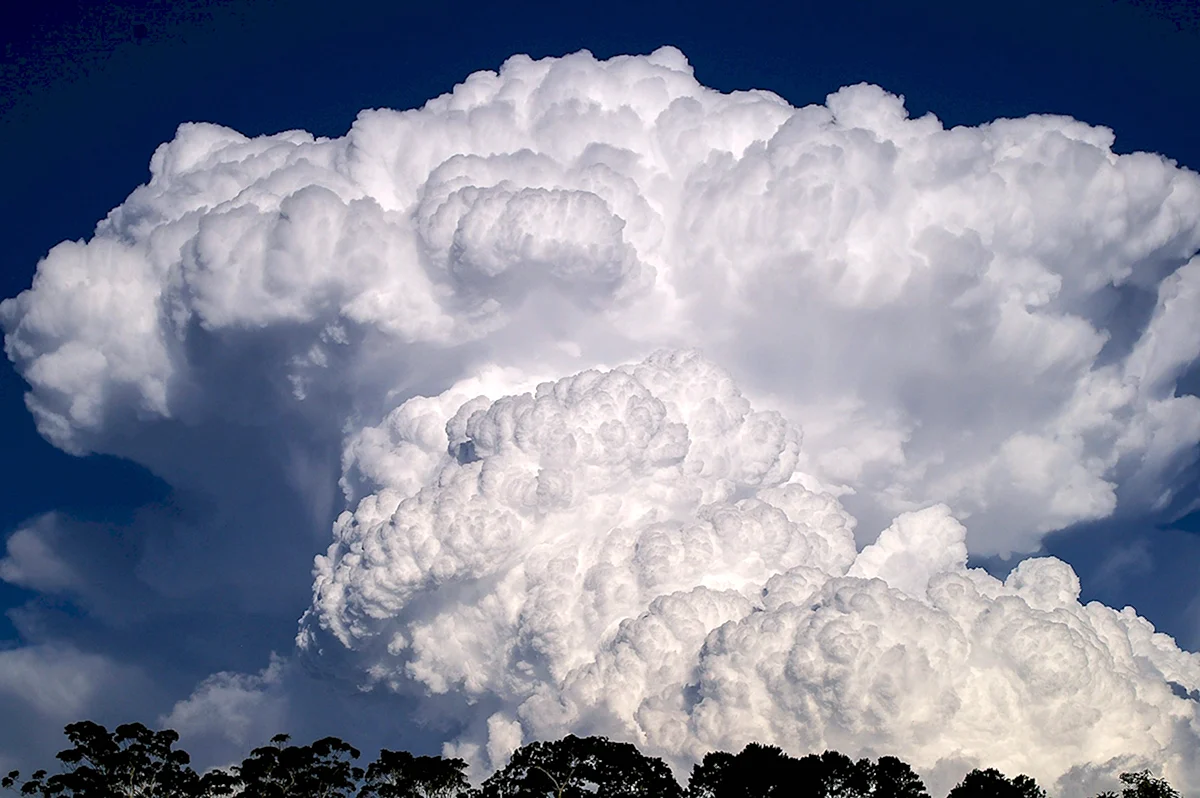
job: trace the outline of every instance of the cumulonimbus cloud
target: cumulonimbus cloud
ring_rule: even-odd
[[[676,758],[749,737],[882,751],[906,722],[918,730],[902,749],[923,766],[975,752],[993,722],[1011,730],[988,754],[1049,776],[1124,753],[1182,762],[1194,745],[1195,702],[1170,692],[1196,690],[1195,663],[1130,614],[1078,604],[1076,580],[1064,564],[1033,560],[1003,584],[965,567],[965,555],[1035,551],[1046,532],[1117,513],[1180,512],[1200,442],[1200,400],[1180,388],[1200,357],[1200,177],[1155,154],[1115,155],[1111,130],[1042,115],[947,130],[935,117],[908,118],[902,99],[867,84],[842,89],[820,104],[797,109],[767,91],[720,93],[699,85],[680,52],[667,47],[646,57],[513,59],[413,111],[364,111],[344,138],[320,139],[295,131],[252,139],[216,125],[185,125],[153,155],[150,177],[83,242],[60,243],[41,263],[32,289],[0,305],[7,352],[31,387],[27,400],[44,436],[68,452],[114,452],[268,519],[252,489],[186,462],[192,444],[220,463],[221,430],[257,430],[278,479],[313,499],[312,518],[325,520],[338,470],[346,504],[301,637],[311,654],[349,661],[370,683],[467,696],[489,710],[462,740],[502,753],[507,741],[562,729],[617,728]],[[1104,737],[1085,732],[1089,701],[1133,725]]]

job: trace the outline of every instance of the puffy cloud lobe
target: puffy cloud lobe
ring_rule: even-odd
[[[46,593],[58,593],[79,587],[80,578],[71,565],[63,560],[55,550],[58,517],[52,513],[37,519],[13,533],[6,542],[6,557],[0,561],[0,579],[11,584]]]
[[[1200,353],[1192,321],[1200,231],[1200,178],[1153,154],[1114,155],[1112,132],[1063,117],[1038,116],[947,130],[931,115],[911,120],[900,98],[868,85],[843,88],[822,104],[796,109],[768,91],[721,94],[697,84],[682,54],[667,47],[647,57],[511,59],[496,73],[482,71],[420,109],[364,111],[344,138],[320,140],[297,130],[253,139],[215,125],[186,124],[151,159],[151,178],[101,223],[91,241],[59,244],[41,264],[34,288],[2,306],[7,351],[32,386],[28,401],[44,434],[63,449],[139,455],[136,438],[165,418],[187,422],[222,414],[262,424],[306,400],[315,437],[368,427],[399,398],[440,392],[488,360],[498,367],[560,373],[642,357],[657,346],[697,346],[734,373],[747,391],[806,423],[809,437],[803,468],[878,527],[899,512],[943,501],[970,522],[969,543],[984,554],[1032,550],[1044,532],[1114,512],[1174,507],[1200,435],[1200,404],[1175,390]],[[232,399],[218,386],[237,382],[250,355],[267,378],[291,388]]]
[[[1078,604],[1078,581],[1064,562],[1032,559],[1004,583],[961,567],[940,573],[918,600],[875,580],[831,579],[805,598],[715,630],[700,655],[699,688],[703,696],[690,719],[700,741],[723,748],[743,739],[765,739],[802,750],[830,747],[876,754],[895,750],[927,772],[936,772],[940,760],[958,758],[1036,774],[1039,779],[1069,789],[1071,767],[1135,758],[1170,769],[1182,784],[1195,783],[1190,763],[1197,740],[1197,705],[1174,694],[1171,656],[1162,657],[1129,627],[1144,620],[1094,604]],[[1185,659],[1188,684],[1200,674],[1196,656],[1182,653],[1160,635],[1159,644]]]
[[[755,739],[801,753],[831,747],[856,755],[897,754],[948,786],[972,763],[989,763],[1071,789],[1087,774],[1153,761],[1181,784],[1192,784],[1200,734],[1200,657],[1183,651],[1133,612],[1079,603],[1080,581],[1068,565],[1052,557],[1024,560],[1003,582],[967,565],[966,530],[943,504],[902,514],[870,546],[855,552],[852,519],[831,494],[802,487],[810,478],[796,471],[800,434],[776,413],[755,411],[720,370],[691,353],[660,352],[644,362],[610,371],[585,371],[513,397],[467,399],[459,386],[438,397],[412,399],[389,417],[387,446],[407,454],[408,471],[399,472],[339,519],[332,548],[317,563],[313,606],[303,623],[299,643],[313,658],[339,651],[363,683],[491,708],[450,745],[450,751],[497,765],[519,741],[588,731],[632,740],[682,767],[714,749],[734,750]]]
[[[213,674],[201,682],[187,699],[177,702],[169,713],[160,719],[160,727],[175,729],[190,743],[200,742],[211,755],[214,748],[221,751],[229,762],[235,762],[249,750],[285,728],[284,720],[287,713],[287,697],[281,688],[287,663],[282,659],[272,655],[270,665],[258,674],[244,674],[224,672]]]
[[[28,704],[39,714],[48,716],[59,721],[72,721],[90,706],[97,691],[116,685],[122,676],[121,667],[101,656],[87,654],[71,648],[48,644],[0,651],[0,689],[7,698],[16,698]]]
[[[457,590],[463,581],[499,577],[510,591],[521,591],[555,573],[583,583],[587,595],[567,614],[557,602],[570,599],[569,583],[546,579],[537,611],[555,618],[573,617],[579,628],[540,632],[530,646],[560,648],[579,635],[589,640],[643,604],[639,594],[655,595],[705,579],[739,587],[768,573],[779,564],[818,556],[846,560],[853,552],[852,542],[799,539],[789,530],[794,523],[837,511],[797,486],[781,487],[777,507],[748,499],[719,510],[712,502],[730,502],[740,493],[779,486],[791,476],[799,449],[799,433],[774,412],[753,412],[723,373],[690,353],[663,353],[639,365],[605,373],[590,371],[493,403],[481,398],[464,402],[434,438],[432,422],[407,427],[415,435],[399,444],[402,451],[415,450],[409,464],[426,463],[425,482],[410,496],[401,492],[418,484],[408,474],[339,518],[330,556],[318,559],[316,619],[344,644],[380,635],[378,620],[394,626],[394,617],[420,590]],[[446,690],[455,667],[445,659],[462,617],[456,614],[422,619],[406,631],[397,630],[389,646],[419,652],[410,667],[429,671],[433,688]],[[574,575],[578,563],[559,556],[557,546],[574,533],[598,525],[593,562],[585,573]],[[479,602],[467,612],[508,625],[519,594]],[[494,633],[496,646],[520,630],[503,626]],[[463,631],[464,644],[488,648],[483,637]],[[439,401],[414,399],[415,412],[427,411]],[[477,673],[457,675],[473,686],[483,676]],[[520,568],[496,572],[517,560]],[[393,417],[410,415],[403,406]]]
[[[156,693],[156,688],[141,670],[100,654],[86,652],[69,643],[36,642],[19,648],[0,648],[0,716],[6,720],[0,727],[0,763],[7,771],[16,768],[28,773],[35,753],[40,764],[46,754],[62,749],[62,730],[64,725],[86,717],[111,713],[119,701],[121,716],[144,709],[140,705]]]
[[[867,579],[881,579],[890,586],[916,598],[924,597],[930,579],[943,572],[963,569],[966,565],[965,529],[953,518],[945,505],[940,505],[919,513],[906,513],[897,518],[879,537],[876,541],[859,552],[847,575]]]

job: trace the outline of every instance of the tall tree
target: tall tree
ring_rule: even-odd
[[[809,790],[825,798],[865,798],[871,794],[872,782],[872,765],[869,760],[862,759],[857,762],[838,752],[828,750],[819,756],[811,755],[804,757],[801,761],[802,770],[807,776],[806,780],[810,785]]]
[[[650,798],[681,798],[683,792],[662,759],[647,757],[630,744],[613,742],[603,737],[578,738],[572,735],[557,741],[532,743],[517,750],[506,767],[484,781],[481,794],[485,798]]]
[[[348,798],[353,795],[364,774],[362,769],[352,765],[352,761],[360,756],[360,751],[336,737],[326,737],[306,746],[288,746],[289,735],[280,734],[272,738],[271,745],[256,748],[241,764],[233,769],[242,798]]]
[[[384,749],[376,760],[366,770],[365,781],[359,793],[359,798],[456,798],[469,795],[471,790],[465,771],[467,766],[463,759],[423,756],[415,756],[405,751],[392,751]]]
[[[946,798],[1046,798],[1046,793],[1032,778],[1023,774],[1011,779],[995,769],[990,768],[984,770],[976,769],[969,772],[964,778],[949,794]]]
[[[20,792],[25,795],[70,798],[172,798],[224,794],[219,777],[202,778],[189,766],[190,758],[186,751],[173,749],[179,735],[171,729],[154,731],[139,723],[123,724],[111,732],[105,727],[89,720],[67,725],[64,731],[72,747],[58,753],[56,758],[65,766],[63,772],[50,776],[44,770],[35,772],[30,779],[21,783]],[[19,773],[14,771],[0,781],[0,786],[13,787],[20,781]]]
[[[694,766],[689,780],[688,795],[693,798],[773,798],[798,792],[805,794],[816,794],[823,782],[824,769],[819,756],[813,756],[798,760],[775,746],[751,743],[735,756],[721,751],[708,754],[699,765]]]
[[[687,795],[691,798],[721,798],[737,790],[735,783],[737,777],[736,756],[727,752],[719,751],[706,754],[701,763],[694,765],[688,782]],[[748,798],[753,794],[747,791],[746,794]]]
[[[873,765],[869,765],[870,795],[874,798],[930,798],[925,786],[920,778],[908,764],[895,757],[883,756]]]
[[[1121,773],[1119,777],[1125,786],[1119,795],[1113,792],[1100,793],[1096,798],[1180,798],[1180,794],[1164,779],[1155,778],[1147,769],[1142,771]]]
[[[703,762],[693,768],[688,787],[689,798],[777,798],[799,794],[823,798],[927,798],[923,784],[907,765],[894,758],[886,758],[880,767],[863,758],[857,762],[835,751],[807,755],[798,759],[790,756],[777,747],[751,743],[735,756],[722,751],[706,755]]]

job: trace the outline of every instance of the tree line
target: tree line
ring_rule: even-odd
[[[57,754],[58,773],[39,770],[24,780],[17,770],[0,779],[0,785],[21,795],[52,798],[420,798],[793,798],[930,798],[923,782],[908,764],[892,756],[854,760],[833,750],[796,758],[776,747],[752,743],[736,754],[714,751],[693,767],[686,785],[681,785],[663,759],[645,756],[633,745],[596,737],[569,736],[556,741],[529,743],[516,751],[507,765],[473,788],[465,760],[383,749],[365,768],[357,764],[362,752],[337,737],[326,737],[307,745],[294,745],[286,734],[277,735],[265,746],[255,748],[240,764],[199,774],[191,767],[189,753],[175,747],[180,735],[169,729],[154,731],[139,723],[119,725],[112,731],[97,723],[84,721],[65,726],[70,747]],[[1046,798],[1046,792],[1026,774],[1009,777],[991,768],[971,770],[947,798]],[[1122,793],[1103,793],[1096,798],[1179,798],[1179,794],[1164,780],[1142,771],[1121,774]]]

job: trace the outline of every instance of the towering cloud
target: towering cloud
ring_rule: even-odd
[[[291,132],[251,139],[217,125],[185,125],[153,155],[150,177],[86,241],[58,244],[41,263],[32,289],[0,305],[7,353],[31,386],[27,401],[44,436],[66,451],[115,453],[144,463],[182,491],[210,498],[211,518],[151,549],[162,592],[198,591],[217,573],[233,602],[272,602],[256,575],[273,562],[297,569],[342,506],[299,637],[308,663],[426,700],[462,725],[459,749],[493,761],[526,737],[592,729],[632,738],[677,761],[752,738],[805,747],[903,753],[931,773],[978,757],[1051,779],[1144,758],[1165,761],[1181,779],[1196,757],[1198,663],[1131,612],[1080,604],[1076,575],[1058,560],[1027,560],[1004,583],[966,567],[966,555],[1035,552],[1046,532],[1115,514],[1181,513],[1194,486],[1200,400],[1186,392],[1200,359],[1200,177],[1155,154],[1115,155],[1111,131],[1048,115],[947,130],[933,115],[909,119],[900,97],[860,84],[799,110],[766,91],[723,94],[699,85],[681,53],[667,47],[646,57],[513,59],[413,111],[365,111],[342,139]],[[62,582],[64,559],[31,536],[13,544],[6,574]],[[272,680],[227,675],[206,684],[193,707],[250,694]],[[204,580],[184,572],[211,551]]]

